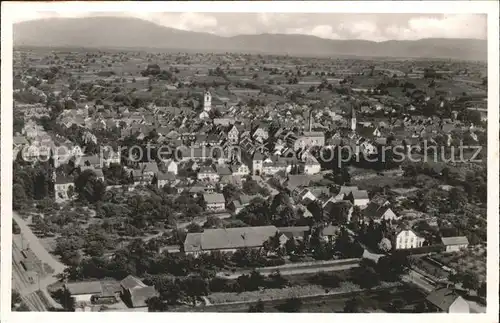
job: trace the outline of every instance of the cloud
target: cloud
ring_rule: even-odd
[[[292,34],[301,34],[314,36],[327,39],[338,39],[342,38],[338,35],[340,34],[335,33],[333,28],[331,27],[333,26],[325,25],[318,25],[311,28],[290,28],[285,31],[285,33]]]
[[[257,21],[261,24],[265,25],[266,26],[271,26],[288,22],[297,14],[276,13],[259,13],[257,14],[258,16]]]
[[[375,41],[396,40],[412,40],[424,38],[473,38],[486,39],[487,33],[486,27],[487,23],[486,15],[460,14],[372,14],[328,13],[199,13],[191,12],[181,13],[145,12],[138,10],[134,12],[87,12],[80,10],[67,11],[61,5],[52,11],[38,11],[27,5],[24,10],[16,12],[13,18],[16,22],[21,21],[53,17],[82,17],[100,15],[137,17],[167,27],[200,32],[206,32],[226,36],[232,36],[240,34],[289,33],[310,35],[330,39],[359,39]]]
[[[339,28],[341,33],[345,34],[344,38],[378,41],[383,41],[387,39],[384,36],[380,27],[376,23],[372,21],[363,20],[361,21],[357,21],[344,23],[340,24]]]
[[[140,12],[129,12],[125,13],[120,13],[119,16],[126,16],[138,18],[152,22],[162,26],[184,30],[195,31],[214,32],[218,24],[217,19],[209,14],[197,13],[192,12],[188,13],[162,13]],[[110,14],[102,13],[99,15],[112,15]]]
[[[272,14],[270,13],[259,13],[258,16],[257,21],[266,26],[268,26],[272,21]]]
[[[217,19],[212,16],[206,14],[194,13],[182,13],[180,16],[180,29],[191,30],[203,30],[207,28],[212,29],[217,26]]]
[[[436,38],[440,37],[447,38],[451,37],[470,38],[485,38],[487,25],[485,16],[477,15],[446,15],[441,19],[436,19],[424,17],[421,17],[410,19],[408,23],[409,29],[407,33],[413,38],[420,34],[430,38],[431,37]]]

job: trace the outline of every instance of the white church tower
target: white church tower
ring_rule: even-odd
[[[211,109],[211,99],[212,99],[211,95],[209,91],[206,91],[204,95],[204,111],[209,112]]]
[[[351,130],[354,131],[356,130],[357,123],[356,114],[354,107],[352,107],[351,114]]]

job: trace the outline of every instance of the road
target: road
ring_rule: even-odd
[[[359,266],[359,261],[351,263],[343,264],[344,263],[336,264],[328,264],[318,263],[317,265],[313,264],[309,266],[301,266],[299,263],[297,267],[283,267],[278,269],[282,275],[288,275],[307,274],[311,273],[324,272],[339,271],[351,269]],[[220,277],[228,279],[236,279],[243,274],[248,274],[252,271],[240,271],[233,273],[227,273],[221,272],[217,274]],[[265,267],[260,268],[255,269],[260,272],[264,275],[268,275],[274,272],[274,270],[269,270]]]
[[[18,291],[22,299],[31,311],[46,311],[50,307],[57,307],[59,306],[50,296],[46,289],[47,286],[57,281],[57,280],[54,276],[42,277],[39,281],[37,275],[33,271],[31,274],[25,271],[20,262],[24,258],[21,253],[21,240],[19,236],[14,236],[13,242],[12,259],[12,285],[14,290]]]
[[[45,249],[36,235],[32,231],[26,222],[15,212],[13,212],[13,218],[17,223],[21,230],[21,235],[13,237],[13,244],[12,257],[13,255],[12,272],[13,286],[19,293],[31,311],[43,311],[48,309],[48,307],[61,307],[58,303],[54,301],[48,292],[47,287],[59,280],[54,276],[63,272],[66,267],[54,257]],[[31,281],[29,275],[20,264],[20,260],[24,258],[21,253],[22,248],[29,247],[40,261],[49,265],[54,271],[51,275],[39,278],[35,274]]]
[[[37,236],[33,233],[31,229],[23,219],[15,212],[13,212],[13,218],[17,223],[21,229],[21,233],[25,241],[29,243],[29,247],[42,262],[47,264],[54,269],[55,273],[54,274],[62,273],[66,267],[66,266],[59,261],[47,251],[41,243]]]

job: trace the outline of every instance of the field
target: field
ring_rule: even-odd
[[[302,303],[299,312],[310,313],[322,313],[343,312],[346,301],[356,296],[361,300],[360,308],[360,312],[396,312],[391,307],[391,302],[398,300],[403,304],[403,308],[398,311],[403,312],[410,312],[414,311],[416,306],[421,303],[425,297],[420,291],[407,285],[385,288],[378,290],[371,290],[360,293],[354,292],[340,295],[326,294],[301,298]],[[250,305],[258,301],[253,299],[253,302],[234,304],[225,304],[209,306],[195,307],[196,308],[184,306],[169,309],[170,311],[181,312],[247,312]],[[264,301],[264,312],[283,312],[282,307],[286,300],[272,300],[270,301]]]
[[[425,257],[416,256],[411,258],[412,268],[419,272],[423,274],[430,275],[437,280],[444,280],[448,279],[449,273],[431,259],[428,259]]]
[[[274,300],[292,297],[308,297],[325,295],[331,295],[349,293],[362,290],[359,285],[352,282],[351,276],[354,272],[349,269],[345,270],[341,270],[330,273],[325,273],[325,275],[330,275],[340,282],[340,284],[329,287],[327,283],[322,282],[318,282],[313,278],[317,278],[318,273],[307,273],[284,275],[288,282],[288,286],[284,288],[275,288],[263,289],[256,291],[248,291],[240,293],[219,292],[210,294],[207,298],[212,304],[218,304],[240,302],[247,302],[258,299],[265,300]],[[387,288],[395,285],[394,283],[380,282],[376,288]]]
[[[401,177],[391,176],[383,176],[377,175],[372,177],[363,179],[357,179],[351,180],[352,185],[355,185],[359,187],[359,189],[372,191],[371,190],[388,186],[389,187],[397,187],[402,186],[403,182],[402,183]]]

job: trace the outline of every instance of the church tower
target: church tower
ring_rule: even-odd
[[[357,121],[356,117],[356,113],[354,107],[353,107],[351,111],[351,130],[354,131],[356,130]]]
[[[210,92],[207,90],[204,95],[204,111],[209,112],[211,109],[211,100],[212,98]]]

